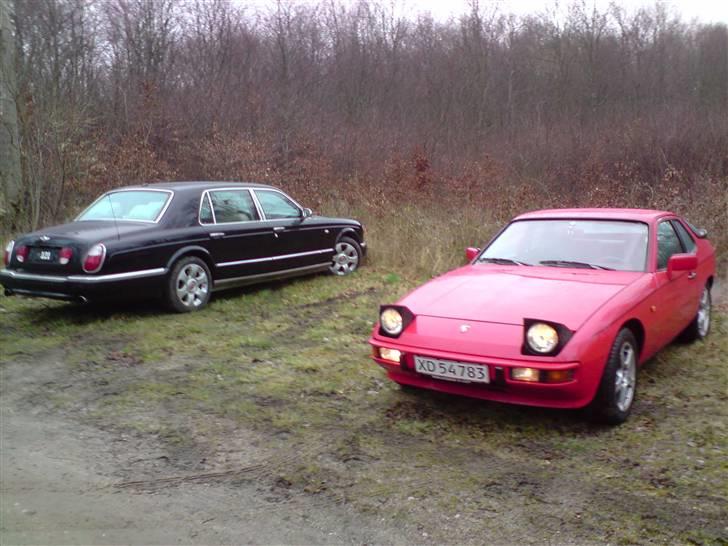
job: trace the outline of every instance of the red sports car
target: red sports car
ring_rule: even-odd
[[[532,212],[516,217],[482,250],[470,247],[465,253],[470,263],[424,284],[393,305],[383,305],[370,341],[375,361],[387,371],[389,378],[405,387],[417,387],[494,401],[555,408],[584,408],[597,419],[615,424],[627,419],[636,393],[637,368],[680,334],[693,341],[705,337],[710,330],[711,290],[715,275],[715,254],[705,233],[671,212],[633,209],[561,209]]]

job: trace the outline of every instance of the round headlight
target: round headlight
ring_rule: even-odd
[[[535,323],[528,328],[527,335],[527,342],[531,349],[539,353],[549,353],[555,349],[559,342],[559,337],[557,331],[550,325],[543,323]]]
[[[391,308],[387,308],[380,314],[380,323],[383,330],[389,334],[394,335],[398,335],[403,330],[403,318],[398,310]]]

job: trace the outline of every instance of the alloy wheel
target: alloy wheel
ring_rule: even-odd
[[[338,242],[335,247],[336,252],[332,259],[332,262],[329,268],[332,273],[338,275],[346,275],[356,270],[359,263],[359,252],[355,246],[347,242]]]
[[[627,411],[631,405],[634,397],[636,378],[636,351],[630,342],[625,341],[620,348],[619,353],[620,362],[615,375],[615,401],[618,409],[622,412]]]
[[[190,263],[180,270],[176,280],[176,293],[180,302],[187,307],[193,308],[198,307],[204,303],[209,289],[209,282],[207,274],[204,268],[195,263]]]
[[[710,326],[710,322],[711,302],[710,293],[707,287],[702,292],[698,310],[697,321],[698,334],[702,337],[705,337],[708,333]]]

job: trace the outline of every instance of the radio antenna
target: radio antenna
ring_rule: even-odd
[[[116,232],[117,236],[117,240],[120,240],[120,232],[118,226],[117,220],[112,199],[111,198],[111,193],[107,194],[107,199],[108,199]]]

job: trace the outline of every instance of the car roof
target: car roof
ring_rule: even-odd
[[[174,191],[216,189],[221,188],[249,188],[278,189],[272,186],[263,184],[244,182],[217,181],[168,181],[164,182],[159,182],[133,185],[124,187],[124,189],[141,188],[170,190]]]
[[[674,214],[666,211],[647,209],[613,208],[565,208],[563,209],[549,209],[533,211],[519,215],[513,220],[540,219],[598,219],[632,221],[650,222],[664,216],[672,215]]]

